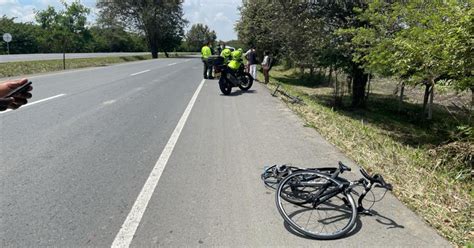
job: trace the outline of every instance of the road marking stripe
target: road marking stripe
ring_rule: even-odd
[[[102,103],[104,105],[108,105],[112,104],[116,102],[116,100],[109,100]]]
[[[164,169],[173,151],[182,130],[197,98],[204,84],[205,80],[202,80],[191,99],[172,134],[144,185],[126,219],[115,238],[111,246],[112,248],[125,247],[129,247],[149,202],[153,194]]]
[[[145,71],[141,71],[136,73],[130,74],[130,76],[133,76],[148,72],[151,70],[143,70]]]
[[[172,64],[168,64],[168,66],[176,65],[178,63],[170,63]]]
[[[33,102],[27,104],[20,107],[20,109],[23,109],[30,106],[43,102],[57,98],[67,95],[65,94],[61,94],[57,95],[43,99]],[[8,109],[10,110],[7,110],[1,113],[0,114],[5,113],[12,111],[12,109]]]

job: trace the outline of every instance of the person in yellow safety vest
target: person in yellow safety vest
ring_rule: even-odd
[[[233,70],[235,71],[239,69],[243,60],[242,57],[242,51],[240,50],[236,50],[231,53],[232,60],[229,62],[228,67]]]
[[[205,45],[203,46],[201,50],[202,60],[204,66],[203,75],[204,79],[213,79],[212,72],[213,65],[208,62],[208,58],[212,55],[212,51],[210,47],[211,46],[211,42],[210,41]]]
[[[231,58],[231,50],[228,48],[224,48],[221,53],[220,56],[224,58],[224,64],[227,64],[228,63],[230,58]]]

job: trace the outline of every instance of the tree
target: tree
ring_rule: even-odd
[[[35,53],[39,52],[40,40],[39,42],[38,38],[41,33],[41,29],[37,26],[32,23],[16,23],[14,18],[9,18],[5,16],[0,17],[0,34],[7,33],[12,34],[13,38],[9,45],[11,55],[12,54],[31,53]],[[7,48],[5,42],[2,42],[2,49],[0,49],[0,54],[6,53]]]
[[[255,46],[260,56],[263,51],[268,50],[276,57],[283,48],[283,39],[289,36],[285,31],[289,29],[283,26],[288,23],[285,12],[281,5],[276,2],[265,0],[255,0],[253,1],[244,1],[241,7],[239,8],[241,16],[240,20],[236,24],[235,29],[237,32],[239,41],[243,42],[248,47]]]
[[[244,2],[241,9],[241,19],[236,26],[239,38],[248,44],[256,45],[258,50],[267,50],[284,57],[293,64],[299,65],[302,69],[309,67],[311,72],[315,66],[330,68],[330,71],[336,71],[343,70],[352,75],[353,80],[352,87],[352,106],[361,107],[365,105],[365,89],[368,76],[360,64],[352,59],[352,48],[348,38],[338,35],[337,30],[342,28],[359,27],[365,24],[357,19],[356,8],[365,9],[367,4],[363,0],[354,1],[345,0],[331,1],[290,1],[282,0],[276,1],[258,0]]]
[[[42,44],[46,46],[43,49],[51,51],[58,50],[63,52],[63,66],[65,70],[65,52],[77,52],[82,51],[91,37],[88,29],[86,26],[87,15],[91,11],[79,2],[75,1],[70,4],[63,2],[64,10],[57,12],[53,7],[49,6],[46,10],[40,11],[36,13],[36,20],[45,31],[42,37]]]
[[[111,18],[107,16],[101,15],[97,20],[96,26],[91,27],[91,33],[93,38],[90,45],[92,51],[97,52],[140,52],[147,51],[147,44],[145,36],[139,33],[131,31],[127,32],[125,25],[114,18]]]
[[[366,23],[357,18],[358,10],[363,10],[367,8],[366,1],[362,0],[351,1],[347,0],[331,1],[312,2],[309,7],[309,11],[316,17],[320,18],[323,26],[322,30],[329,31],[329,44],[328,49],[329,58],[337,67],[342,69],[350,74],[352,78],[352,107],[364,107],[366,103],[366,86],[368,79],[368,75],[363,69],[361,64],[353,59],[353,48],[349,39],[338,34],[338,30],[342,29],[362,27],[366,25]]]
[[[225,41],[226,46],[230,46],[236,48],[241,48],[245,51],[246,51],[250,48],[247,45],[242,42],[240,41],[242,40],[228,40],[230,41]]]
[[[201,47],[209,42],[214,43],[217,37],[215,31],[213,30],[211,31],[207,25],[198,23],[199,24],[193,24],[190,30],[187,32],[186,37],[186,41],[190,51],[200,51]]]
[[[354,60],[362,64],[365,69],[386,76],[395,76],[406,82],[414,85],[421,84],[425,85],[425,93],[423,111],[428,119],[432,119],[432,107],[435,85],[440,82],[449,82],[456,85],[460,89],[473,88],[472,78],[473,64],[472,17],[473,13],[468,1],[397,2],[373,1],[366,10],[361,12],[358,18],[367,24],[367,26],[344,30],[353,35],[351,43],[355,48]]]
[[[131,29],[140,30],[146,35],[147,41],[153,58],[157,58],[160,50],[165,52],[173,50],[179,46],[184,35],[184,27],[187,22],[183,17],[182,1],[169,1],[147,0],[103,0],[98,2],[97,6],[101,9],[101,16],[107,16],[119,20],[125,24]]]
[[[95,52],[142,52],[147,51],[147,45],[145,37],[136,33],[126,32],[123,28],[119,27],[103,27],[96,26],[89,28],[92,36],[92,40],[89,45],[88,50]]]

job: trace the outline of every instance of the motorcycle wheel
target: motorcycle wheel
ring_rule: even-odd
[[[231,83],[228,83],[224,76],[221,76],[219,80],[219,87],[221,91],[224,95],[229,95],[231,92],[232,88],[230,84]]]
[[[242,77],[240,78],[241,82],[242,83],[238,86],[241,90],[246,91],[250,89],[252,87],[253,83],[253,77],[249,74],[251,73],[244,73]]]

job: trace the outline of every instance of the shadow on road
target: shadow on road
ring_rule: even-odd
[[[395,221],[392,219],[380,214],[380,213],[374,210],[371,210],[371,212],[376,219],[377,222],[383,225],[387,225],[387,229],[398,228],[405,228],[404,226],[399,224]]]
[[[244,94],[252,94],[258,92],[255,90],[250,90],[246,91],[239,90],[235,91],[228,95],[221,94],[221,96],[238,96]]]
[[[374,210],[369,211],[374,216],[367,216],[369,217],[373,217],[377,218],[375,220],[380,224],[387,226],[387,229],[400,228],[405,228],[404,226],[397,223],[397,222],[390,218],[380,214],[380,213]],[[341,239],[346,238],[352,236],[357,233],[361,230],[363,225],[359,215],[358,217],[356,223],[353,229],[346,235],[337,239]],[[284,221],[284,226],[287,230],[289,232],[292,234],[301,238],[308,239],[316,239],[304,235],[293,229],[288,223]]]
[[[356,222],[353,229],[346,235],[342,237],[341,237],[337,239],[341,239],[349,237],[357,233],[361,230],[363,225],[360,219],[361,218],[357,218]],[[287,230],[289,232],[292,234],[301,238],[312,240],[319,240],[311,237],[306,236],[298,232],[291,227],[288,223],[284,221],[284,226]],[[334,240],[338,240],[336,239],[331,239]],[[321,241],[325,241],[323,240],[321,240]]]

